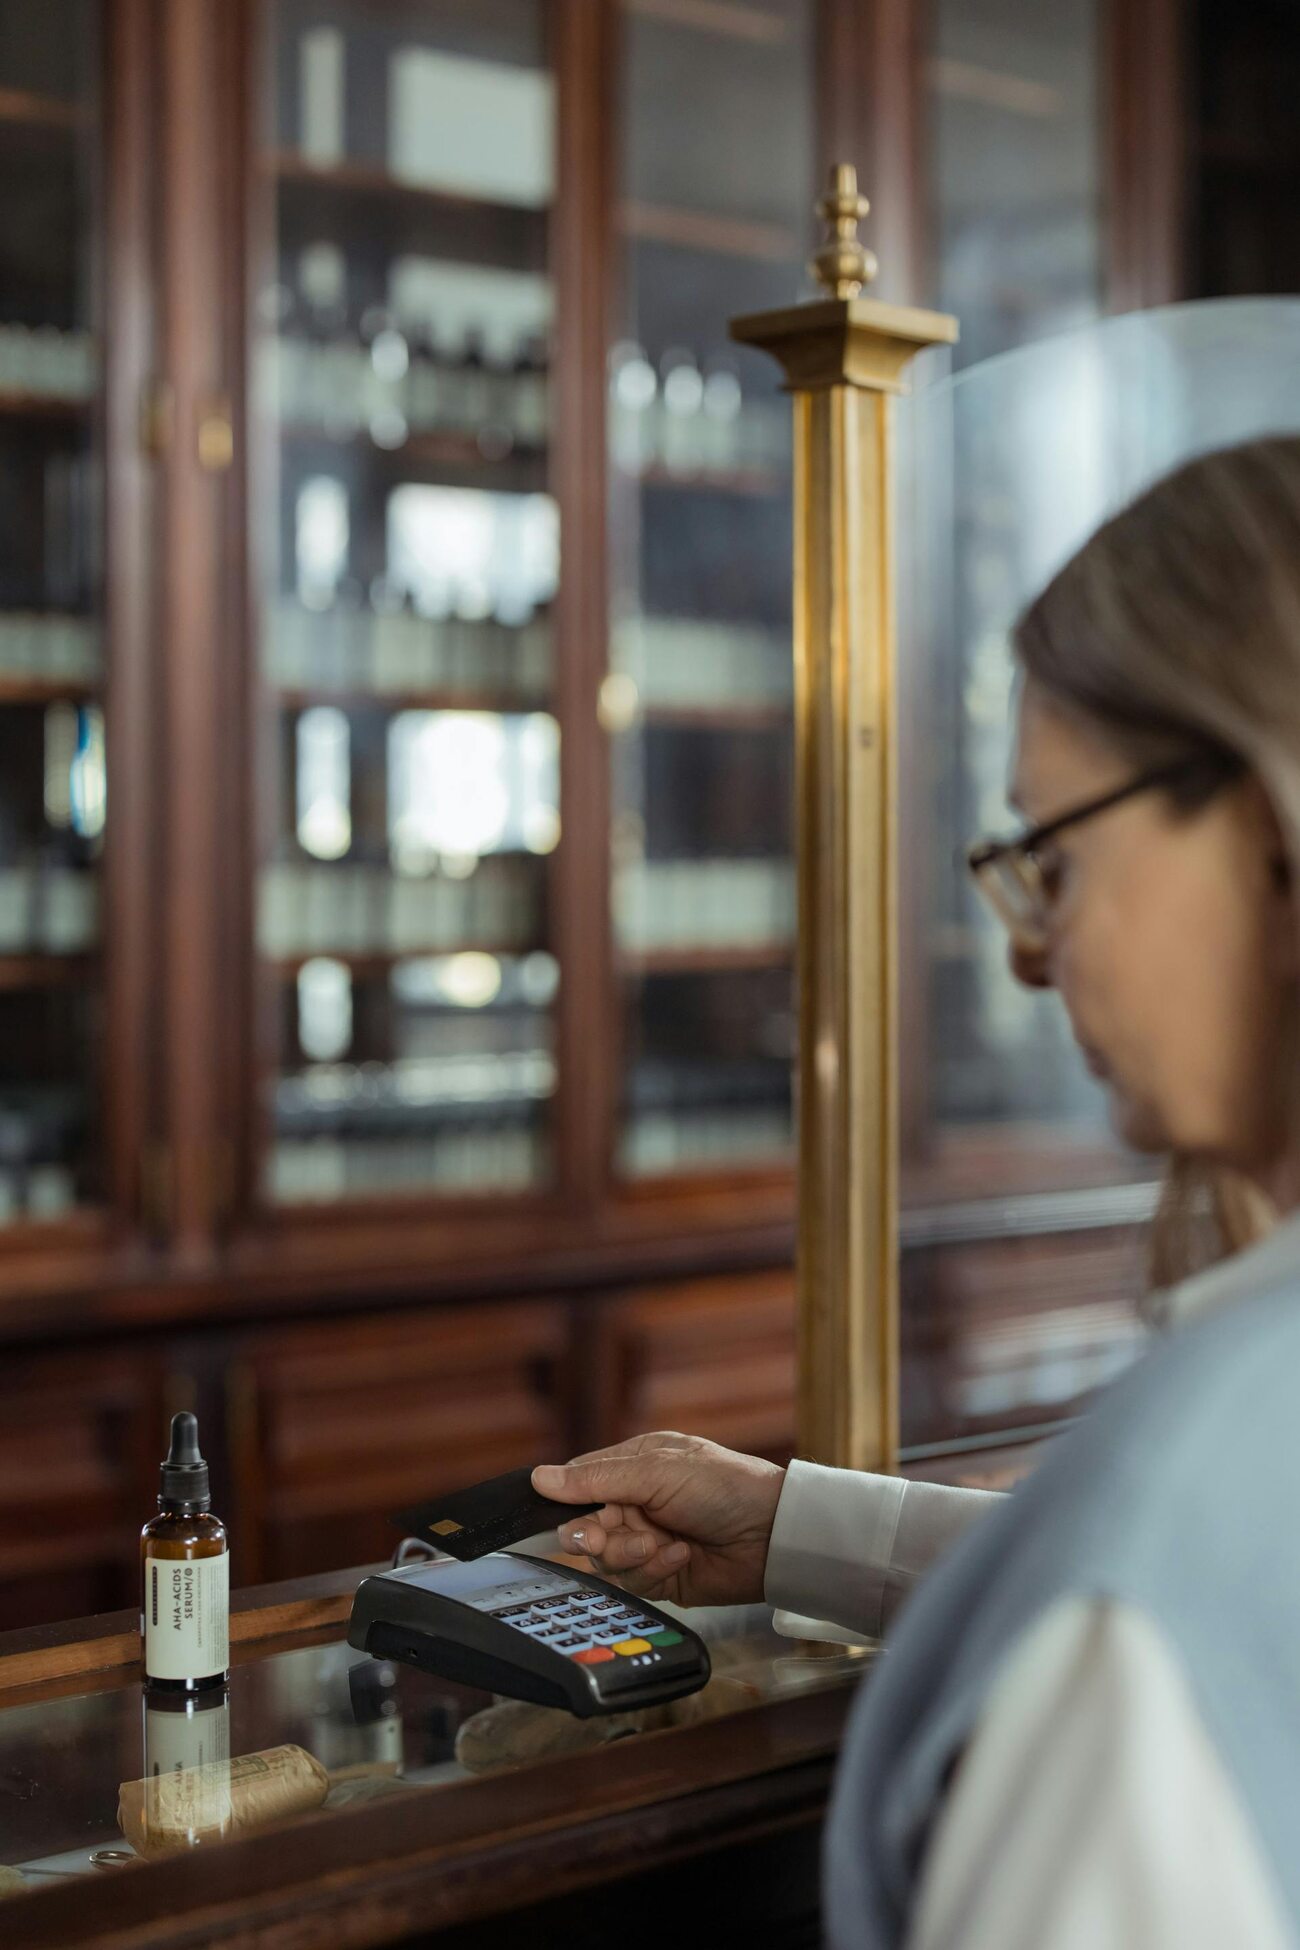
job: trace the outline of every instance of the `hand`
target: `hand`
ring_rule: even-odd
[[[786,1471],[777,1465],[729,1450],[702,1438],[661,1432],[643,1435],[560,1466],[538,1466],[531,1477],[537,1492],[561,1501],[603,1502],[600,1511],[559,1526],[560,1547],[571,1554],[589,1554],[601,1574],[645,1598],[665,1598],[684,1606],[761,1602],[768,1546]]]

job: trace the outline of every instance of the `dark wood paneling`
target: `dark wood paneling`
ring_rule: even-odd
[[[149,0],[120,0],[106,9],[106,88],[104,110],[104,298],[105,628],[109,671],[106,719],[110,798],[105,875],[107,1004],[106,1131],[111,1202],[121,1229],[140,1223],[143,1203],[142,1164],[157,1123],[149,1074],[150,991],[161,947],[155,893],[159,830],[152,786],[156,771],[154,699],[158,676],[152,627],[151,532],[155,511],[152,464],[141,441],[141,410],[155,352],[152,231],[154,176],[153,10]]]
[[[1083,1234],[1007,1239],[906,1252],[902,1268],[902,1430],[904,1447],[1005,1433],[1014,1442],[1016,1427],[1053,1422],[1076,1410],[1086,1392],[1107,1378],[1108,1350],[1136,1351],[1138,1307],[1146,1285],[1144,1239],[1139,1228],[1114,1228]]]
[[[387,1521],[388,1512],[436,1493],[571,1450],[572,1418],[568,1393],[568,1313],[561,1305],[507,1303],[285,1330],[243,1341],[230,1370],[231,1457],[235,1497],[231,1514],[232,1560],[236,1582],[302,1575],[389,1556],[399,1537]]]
[[[606,354],[612,338],[614,29],[612,0],[561,0],[551,10],[559,105],[558,199],[552,221],[552,274],[557,285],[551,483],[560,509],[563,569],[554,622],[558,655],[556,705],[561,725],[561,842],[553,861],[554,940],[561,970],[558,1023],[560,1088],[556,1125],[560,1180],[566,1204],[590,1211],[604,1195],[613,1142],[616,1030],[609,894],[610,779],[608,746],[597,717],[599,691],[607,666],[608,602],[606,524]]]
[[[926,113],[921,51],[928,24],[925,0],[823,0],[819,10],[820,162],[823,176],[833,163],[852,162],[857,166],[860,186],[873,205],[863,233],[879,259],[880,272],[871,294],[896,303],[922,304],[930,302],[926,267],[924,138]]]
[[[137,1601],[139,1529],[154,1508],[165,1380],[158,1357],[61,1354],[6,1361],[0,1381],[0,1629],[99,1611]]]
[[[227,410],[226,339],[221,175],[226,149],[221,113],[222,36],[220,0],[163,0],[160,23],[162,116],[159,291],[162,358],[170,397],[170,433],[163,456],[161,514],[156,541],[163,673],[165,871],[163,876],[165,972],[161,993],[163,1027],[158,1042],[167,1124],[165,1198],[173,1256],[181,1266],[209,1262],[218,1199],[217,1158],[220,1047],[215,1028],[224,1005],[219,986],[218,909],[213,895],[229,871],[217,748],[221,662],[231,625],[223,549],[228,475],[201,462],[200,437],[205,417]]]
[[[735,1279],[691,1281],[675,1287],[644,1290],[600,1301],[594,1310],[590,1351],[593,1397],[589,1435],[593,1445],[604,1445],[641,1432],[668,1429],[704,1436],[743,1451],[787,1461],[794,1447],[796,1354],[794,1280],[788,1271]]]
[[[1104,0],[1102,15],[1102,114],[1106,298],[1109,311],[1124,312],[1172,303],[1189,294],[1186,227],[1188,85],[1186,25],[1189,10],[1185,0]]]

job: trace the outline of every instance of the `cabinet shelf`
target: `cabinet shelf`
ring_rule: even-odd
[[[626,976],[636,978],[661,975],[729,973],[767,970],[792,965],[795,952],[794,941],[783,940],[744,946],[718,946],[670,948],[621,954],[620,967]]]
[[[48,678],[24,674],[11,674],[0,671],[0,706],[19,704],[36,705],[57,702],[83,703],[98,698],[102,691],[102,686],[90,680],[52,676]]]
[[[644,487],[661,490],[767,499],[773,498],[785,492],[786,482],[776,470],[763,468],[678,470],[656,463],[627,476],[634,482]]]
[[[1288,154],[1254,137],[1208,131],[1200,136],[1196,146],[1201,161],[1222,169],[1268,179],[1280,187],[1293,186],[1300,175],[1300,154],[1292,148]]]
[[[540,267],[545,264],[548,211],[448,191],[403,180],[379,166],[356,162],[319,165],[292,151],[281,151],[270,156],[267,168],[279,189],[281,224],[292,231],[296,214],[315,227],[326,213],[346,229],[355,229],[396,252],[435,241],[448,255],[465,262]]]
[[[56,425],[79,425],[88,420],[91,408],[89,401],[70,397],[0,390],[0,419],[15,419],[27,422],[43,421]]]
[[[97,957],[85,954],[69,955],[37,953],[33,954],[0,954],[0,993],[39,988],[79,986],[91,980],[99,966]]]
[[[793,720],[793,700],[746,704],[651,704],[643,706],[630,730],[657,729],[685,731],[762,732],[787,728]]]
[[[335,452],[349,449],[362,454],[370,461],[402,472],[406,476],[432,477],[440,481],[480,485],[486,476],[496,488],[538,489],[546,485],[547,450],[522,446],[497,454],[485,453],[475,436],[438,433],[412,433],[397,446],[381,446],[365,430],[336,432],[326,428],[287,422],[280,431],[282,441],[298,448],[320,447]]]
[[[386,975],[396,966],[407,961],[420,961],[470,953],[487,955],[503,959],[529,954],[545,947],[544,943],[503,943],[474,940],[461,940],[454,943],[391,950],[349,951],[326,947],[288,956],[267,957],[264,965],[281,981],[294,981],[302,967],[311,961],[325,959],[342,963],[357,979],[375,979]]]
[[[667,26],[682,28],[719,38],[736,40],[759,46],[780,46],[789,43],[791,31],[788,21],[765,10],[733,0],[622,0],[627,13]]]
[[[62,131],[80,128],[87,119],[83,106],[79,103],[31,92],[0,87],[0,127]]]
[[[801,257],[801,239],[795,230],[783,224],[629,199],[620,206],[619,225],[623,236],[637,242],[658,243],[714,254],[784,264]]]
[[[274,689],[275,700],[284,711],[297,711],[319,706],[334,706],[344,710],[396,712],[409,711],[480,713],[496,715],[520,715],[548,709],[548,699],[539,696],[417,688],[373,689],[287,686]]]

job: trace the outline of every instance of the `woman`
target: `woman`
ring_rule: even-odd
[[[1036,1474],[1009,1499],[791,1463],[789,1471],[676,1435],[652,1435],[534,1476],[540,1491],[606,1506],[561,1534],[636,1591],[696,1605],[766,1599],[870,1633],[883,1628],[936,1557],[853,1709],[827,1834],[827,1913],[832,1943],[930,1950],[1157,1950],[1300,1943],[1300,1540],[1291,1548],[1300,1465],[1300,1107],[1294,1047],[1300,945],[1295,888],[1300,854],[1300,440],[1277,439],[1206,456],[1167,478],[1102,529],[1057,576],[1020,622],[1014,640],[1022,676],[1013,798],[1029,830],[971,854],[975,875],[1010,928],[1012,968],[1027,985],[1056,988],[1125,1141],[1174,1161],[1156,1235],[1157,1313],[1172,1330],[1052,1449]]]

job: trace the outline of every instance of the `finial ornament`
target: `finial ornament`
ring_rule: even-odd
[[[860,242],[857,235],[857,225],[867,214],[870,206],[866,197],[859,194],[855,167],[850,164],[837,164],[830,169],[828,193],[816,204],[817,213],[827,225],[827,239],[810,263],[811,274],[836,299],[850,299],[875,277],[878,267],[875,255]]]

